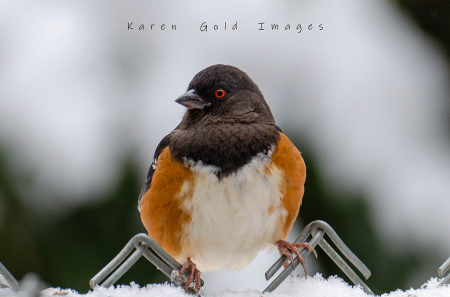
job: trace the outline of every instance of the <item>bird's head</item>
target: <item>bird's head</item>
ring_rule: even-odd
[[[235,67],[227,65],[218,64],[208,67],[196,74],[190,83],[187,92],[176,99],[176,102],[188,108],[185,118],[188,121],[195,121],[205,118],[214,119],[214,121],[239,121],[237,122],[255,121],[274,122],[270,109],[265,101],[263,96],[258,87],[246,73]]]

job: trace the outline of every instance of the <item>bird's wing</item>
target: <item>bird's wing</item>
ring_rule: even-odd
[[[141,206],[142,200],[145,194],[150,188],[153,176],[154,173],[157,167],[157,162],[160,155],[164,148],[166,148],[169,144],[171,140],[172,134],[172,133],[165,136],[158,145],[156,149],[152,163],[150,166],[147,176],[146,180],[143,185],[140,192],[138,202],[138,210],[141,211]]]

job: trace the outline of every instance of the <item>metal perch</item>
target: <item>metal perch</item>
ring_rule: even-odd
[[[138,259],[143,255],[147,259],[167,276],[171,279],[172,283],[178,286],[183,286],[186,282],[188,272],[181,276],[178,273],[182,265],[175,260],[168,254],[151,238],[147,235],[142,233],[133,237],[114,259],[109,263],[96,275],[90,281],[90,287],[93,288],[97,285],[109,275],[109,278],[104,281],[100,286],[107,287],[112,285],[135,264]],[[304,242],[311,235],[312,237],[309,243],[312,247],[319,245],[325,252],[350,279],[354,284],[359,285],[363,288],[365,292],[373,295],[372,291],[339,255],[324,238],[326,233],[331,240],[341,252],[362,274],[367,280],[370,275],[370,271],[351,251],[339,237],[333,229],[325,221],[314,221],[305,227],[295,241],[295,243]],[[276,289],[286,278],[294,270],[290,264],[280,273],[263,292],[270,292]],[[266,279],[268,280],[273,277],[287,259],[283,254],[272,266],[266,273]],[[303,258],[307,257],[311,251],[307,249],[303,249],[300,253]],[[293,264],[296,266],[300,263],[296,257]],[[130,256],[129,256],[134,248],[137,250]],[[205,283],[201,279],[201,286]]]
[[[313,236],[309,242],[312,247],[319,245],[324,251],[335,263],[349,278],[355,285],[360,285],[366,293],[374,295],[370,289],[357,275],[323,237],[326,233],[332,241],[342,253],[361,273],[367,280],[370,277],[371,273],[369,269],[351,251],[340,238],[330,225],[323,221],[318,220],[307,225],[302,231],[295,241],[295,243],[305,242],[309,235]],[[292,266],[290,265],[284,269],[264,291],[265,292],[270,292],[276,289],[290,274],[293,270]],[[275,273],[279,270],[286,261],[287,257],[283,255],[272,265],[266,273],[266,279],[268,280],[273,277]],[[300,253],[303,258],[305,258],[312,252],[307,249],[303,249]],[[294,264],[296,267],[299,263],[298,258],[294,258]]]
[[[134,265],[141,256],[143,256],[172,280],[175,285],[180,286],[184,285],[186,283],[188,271],[186,271],[184,275],[175,277],[174,271],[179,271],[182,266],[166,252],[151,238],[145,234],[141,233],[134,236],[126,245],[115,258],[90,280],[89,284],[92,289],[110,274],[110,277],[103,282],[101,286],[106,287],[110,287]],[[132,251],[134,247],[136,250],[124,263],[124,261]],[[201,280],[201,285],[203,286],[203,280]],[[117,269],[113,274],[112,272],[117,268]]]
[[[450,258],[449,258],[439,267],[438,272],[438,273],[440,277],[444,277],[450,270]],[[450,284],[450,272],[439,284],[439,285]]]

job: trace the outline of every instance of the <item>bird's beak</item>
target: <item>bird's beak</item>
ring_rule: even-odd
[[[176,102],[188,108],[189,109],[202,109],[206,106],[210,106],[212,104],[208,103],[204,103],[204,102],[201,98],[201,97],[194,93],[195,89],[191,89],[176,99],[175,102]]]

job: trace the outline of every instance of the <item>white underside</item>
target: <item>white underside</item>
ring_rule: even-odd
[[[257,255],[259,251],[267,247],[281,236],[281,226],[287,214],[281,204],[282,195],[279,186],[283,178],[281,171],[274,166],[270,166],[270,156],[261,153],[241,169],[219,181],[215,174],[217,167],[203,165],[199,162],[186,161],[185,165],[190,167],[195,173],[196,178],[192,200],[184,199],[182,209],[191,213],[192,219],[190,226],[184,229],[182,238],[183,254],[180,259],[190,257],[200,271],[210,271],[224,269],[236,270],[245,268]],[[189,181],[182,186],[182,192],[189,191]],[[266,167],[270,168],[270,175],[266,171]]]

